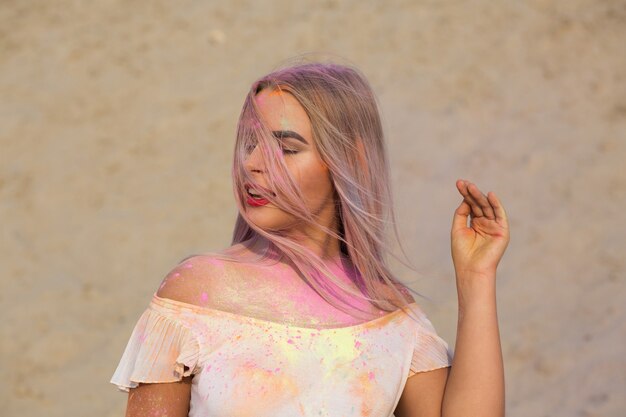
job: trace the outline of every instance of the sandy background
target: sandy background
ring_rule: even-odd
[[[506,372],[508,417],[565,417],[624,416],[626,386],[626,287],[625,282],[626,218],[626,2],[617,0],[492,2],[487,0],[453,1],[174,1],[4,1],[0,2],[0,317],[0,407],[2,416],[123,416],[127,396],[108,383],[135,323],[164,275],[184,256],[228,247],[236,211],[231,191],[230,168],[236,121],[250,82],[294,55],[310,52],[335,55],[358,66],[368,76],[380,100],[389,145],[401,237],[411,259],[427,277],[413,287],[435,301],[423,305],[440,334],[453,346],[456,332],[456,294],[448,241],[452,213],[461,200],[453,183],[463,177],[499,194],[508,212],[512,229],[510,245],[498,271],[498,305]]]

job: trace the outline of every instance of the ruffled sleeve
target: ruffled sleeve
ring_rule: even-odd
[[[448,345],[441,337],[437,335],[435,328],[427,317],[423,312],[418,312],[419,320],[416,333],[416,338],[410,365],[409,377],[413,376],[415,373],[428,371],[451,366],[453,355]]]
[[[183,377],[198,373],[199,343],[192,330],[181,317],[164,310],[157,305],[154,300],[143,313],[136,324],[120,361],[110,382],[116,385],[119,390],[127,392],[141,383],[172,382],[179,381]]]

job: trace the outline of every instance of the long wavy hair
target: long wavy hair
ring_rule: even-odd
[[[365,76],[354,66],[317,62],[301,62],[277,69],[253,82],[247,95],[238,121],[232,169],[233,190],[239,213],[234,228],[231,248],[210,254],[218,258],[235,262],[256,263],[278,262],[286,258],[294,267],[303,280],[331,305],[354,316],[355,309],[345,297],[346,293],[366,300],[381,310],[393,311],[415,301],[407,291],[421,295],[401,282],[388,268],[386,256],[392,254],[387,233],[391,227],[400,243],[393,209],[388,158],[382,125],[376,98]],[[254,97],[265,88],[291,94],[303,108],[310,119],[314,144],[322,161],[328,168],[334,191],[337,226],[336,232],[318,223],[306,206],[302,195],[286,166],[280,145],[261,116]],[[268,193],[257,187],[261,195],[280,209],[294,216],[303,224],[316,226],[340,242],[341,259],[347,259],[352,268],[356,291],[338,279],[318,255],[282,231],[269,231],[256,226],[247,215],[245,183],[256,185],[255,180],[243,166],[251,148],[260,147],[265,174],[266,187],[277,194]],[[244,251],[235,249],[239,242],[239,249],[257,256],[243,256]]]

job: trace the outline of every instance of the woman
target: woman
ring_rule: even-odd
[[[307,63],[279,69],[253,83],[243,107],[238,126],[233,169],[234,192],[239,211],[231,247],[217,253],[195,255],[185,259],[169,272],[138,322],[111,381],[128,394],[127,416],[392,416],[502,416],[504,412],[504,378],[496,312],[495,271],[509,241],[507,216],[495,193],[484,194],[471,182],[459,179],[455,184],[463,199],[454,213],[451,238],[459,305],[455,358],[404,285],[391,273],[385,264],[387,223],[395,224],[392,211],[387,157],[376,99],[366,79],[357,69],[335,64]]]

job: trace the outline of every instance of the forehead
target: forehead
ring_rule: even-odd
[[[310,121],[304,109],[292,94],[278,90],[265,89],[255,96],[256,103],[263,117],[269,124],[272,130],[288,129],[295,130],[307,139],[310,138]]]
[[[257,105],[265,110],[288,112],[297,113],[298,107],[303,111],[299,103],[291,93],[278,90],[271,90],[268,87],[256,95],[255,98]]]

